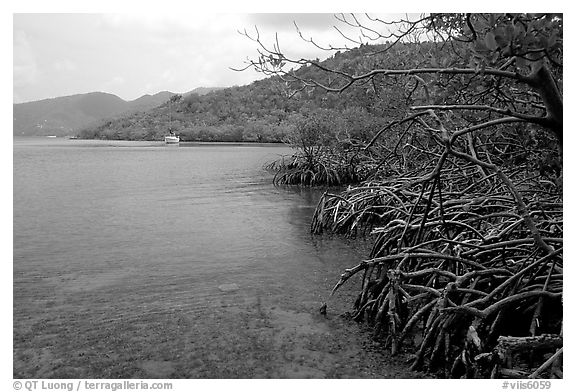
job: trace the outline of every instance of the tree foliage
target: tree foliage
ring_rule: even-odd
[[[279,77],[270,77],[247,85],[222,89],[203,95],[190,94],[183,96],[175,96],[171,102],[167,102],[152,110],[136,113],[120,118],[107,120],[94,127],[84,129],[80,135],[86,138],[125,139],[136,140],[162,140],[169,128],[175,129],[183,141],[283,142],[293,130],[303,113],[321,112],[325,110],[331,111],[331,118],[340,118],[349,128],[337,130],[343,138],[347,132],[354,131],[345,119],[349,110],[363,112],[362,116],[374,118],[371,122],[376,122],[384,117],[390,109],[379,104],[374,99],[374,90],[365,88],[353,89],[340,95],[331,94],[317,89],[309,89],[294,91]],[[363,54],[363,48],[336,55],[327,61],[332,63],[353,62]],[[304,67],[298,72],[307,77],[322,77],[320,70]],[[362,127],[361,133],[374,127]]]

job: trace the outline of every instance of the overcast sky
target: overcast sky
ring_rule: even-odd
[[[256,57],[256,44],[237,32],[246,29],[253,34],[256,25],[263,41],[271,46],[277,32],[282,50],[296,57],[328,57],[326,53],[303,41],[297,34],[294,21],[306,37],[312,37],[320,44],[356,46],[343,38],[334,28],[334,24],[344,28],[331,13],[311,14],[248,14],[200,13],[188,11],[163,14],[153,13],[92,14],[48,13],[42,14],[16,13],[13,17],[13,101],[17,103],[87,92],[100,91],[115,94],[126,100],[133,100],[145,94],[152,94],[166,90],[178,93],[186,92],[198,87],[224,87],[247,84],[263,76],[252,71],[236,72],[229,67],[241,68],[248,57]]]

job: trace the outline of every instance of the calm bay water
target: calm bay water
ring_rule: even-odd
[[[329,302],[329,317],[322,317],[317,310],[344,269],[353,266],[366,255],[364,244],[309,235],[309,223],[320,192],[290,190],[272,187],[270,174],[261,169],[264,163],[291,151],[284,146],[183,144],[177,147],[151,142],[116,142],[15,138],[14,143],[14,246],[13,250],[14,330],[14,378],[114,378],[379,377],[406,377],[392,365],[382,367],[383,355],[365,348],[367,337],[359,332],[361,327],[336,316],[351,307],[356,287],[353,282]]]

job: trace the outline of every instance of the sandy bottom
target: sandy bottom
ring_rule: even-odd
[[[148,315],[125,322],[120,320],[101,325],[86,325],[80,326],[81,322],[71,323],[83,329],[83,333],[69,335],[72,339],[66,339],[67,333],[49,332],[57,328],[55,323],[44,323],[41,335],[34,332],[40,326],[15,332],[14,378],[414,378],[423,376],[407,370],[406,357],[401,355],[392,358],[372,340],[362,326],[336,315],[323,316],[316,312],[265,305],[261,299],[242,306],[227,306],[227,302],[234,303],[234,299],[221,296],[222,307],[206,310],[201,314],[192,315],[177,311]],[[231,297],[235,296],[235,290],[225,292]]]
[[[373,340],[367,327],[340,316],[350,308],[356,294],[357,282],[346,285],[328,303],[328,315],[319,314],[320,305],[338,278],[341,269],[327,263],[325,268],[299,275],[295,278],[276,279],[272,272],[228,275],[179,275],[170,269],[140,275],[133,269],[118,270],[114,273],[92,273],[88,278],[81,273],[47,273],[43,276],[26,276],[15,286],[13,378],[178,378],[182,379],[213,378],[416,378],[427,376],[409,371],[405,354],[392,357]]]

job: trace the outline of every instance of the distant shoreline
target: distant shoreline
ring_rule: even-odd
[[[140,140],[118,139],[88,139],[76,137],[64,136],[43,135],[39,136],[13,136],[13,139],[40,140],[52,141],[59,140],[57,141],[69,140],[75,142],[120,142],[124,143],[129,142],[135,142],[165,144],[163,140]],[[289,147],[288,144],[281,142],[275,142],[229,141],[180,141],[179,145],[191,146],[194,145],[204,145],[208,146],[212,145],[229,146],[241,146],[245,145],[250,146],[282,146]]]

